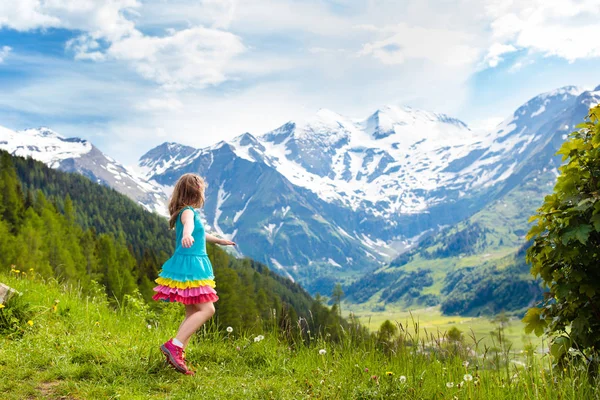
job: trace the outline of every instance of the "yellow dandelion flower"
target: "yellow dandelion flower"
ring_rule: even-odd
[[[15,274],[16,272],[17,274],[21,272],[20,270],[14,270]]]
[[[53,305],[52,308],[55,313],[57,310],[57,306],[55,305]]]
[[[32,268],[30,268],[29,271],[32,272],[35,270]]]
[[[95,324],[95,326],[100,326],[100,322],[98,321],[96,321]]]
[[[30,321],[27,321],[27,324],[31,326],[33,326],[33,324],[34,324],[32,320],[28,320]]]
[[[4,304],[0,304],[0,309],[5,308],[5,305]]]
[[[388,376],[392,376],[395,374],[393,372],[389,371],[387,371],[386,374]]]

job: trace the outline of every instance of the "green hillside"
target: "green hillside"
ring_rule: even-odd
[[[181,308],[174,304],[162,304],[160,309],[152,310],[139,298],[127,296],[117,309],[109,301],[101,288],[95,286],[91,294],[85,294],[79,287],[57,283],[55,279],[44,280],[37,274],[0,273],[0,280],[23,294],[13,298],[0,309],[0,393],[5,400],[40,399],[248,399],[440,399],[591,399],[600,397],[599,385],[581,369],[567,365],[559,371],[552,371],[550,357],[542,357],[530,346],[523,352],[514,352],[500,340],[494,348],[475,343],[466,332],[455,331],[445,339],[441,336],[418,335],[419,326],[404,325],[402,330],[387,321],[368,339],[354,323],[345,329],[340,340],[333,340],[329,330],[315,331],[304,330],[300,336],[290,336],[277,324],[277,316],[270,316],[265,327],[255,332],[236,328],[230,335],[209,324],[193,337],[186,358],[197,374],[192,377],[181,375],[165,363],[158,346],[174,333],[183,315]]]
[[[402,254],[386,266],[347,286],[345,290],[350,309],[355,304],[370,305],[373,310],[384,310],[387,305],[408,309],[439,305],[444,314],[479,315],[492,315],[501,311],[507,311],[521,314],[537,300],[541,299],[542,290],[538,282],[533,280],[524,259],[525,235],[528,229],[528,219],[542,203],[543,197],[552,187],[556,176],[549,171],[533,171],[522,183],[506,193],[469,218],[436,234],[424,238],[415,249]]]
[[[62,282],[79,285],[83,293],[92,293],[100,284],[113,304],[118,305],[129,295],[139,294],[147,301],[153,293],[154,280],[163,261],[172,250],[174,239],[164,219],[148,212],[124,196],[111,189],[98,185],[79,175],[55,171],[36,161],[14,157],[3,151],[0,156],[0,272],[18,271],[25,276],[32,273],[43,278],[57,278]],[[299,329],[296,323],[299,317],[304,317],[312,330],[334,325],[333,335],[345,326],[337,311],[331,310],[312,298],[298,284],[272,273],[266,266],[249,259],[236,259],[216,246],[208,245],[208,253],[214,267],[220,300],[217,304],[217,320],[221,327],[227,326],[252,330],[262,329],[265,322],[274,311],[278,317],[278,323],[292,331]],[[155,308],[157,302],[149,302]]]

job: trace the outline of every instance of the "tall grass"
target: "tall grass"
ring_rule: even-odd
[[[4,399],[64,398],[69,399],[306,399],[589,399],[600,398],[598,383],[589,376],[584,367],[568,366],[560,370],[552,368],[552,358],[531,348],[521,353],[512,351],[509,344],[500,341],[493,346],[485,345],[473,334],[456,341],[444,332],[422,332],[416,319],[397,323],[397,333],[391,337],[362,340],[356,320],[335,343],[326,332],[308,332],[305,327],[301,335],[285,335],[274,322],[261,336],[235,330],[230,334],[210,323],[195,335],[187,352],[187,358],[197,373],[194,377],[183,376],[166,365],[157,347],[174,334],[183,316],[181,307],[176,304],[165,304],[157,311],[150,308],[139,297],[130,297],[116,307],[110,304],[99,287],[94,295],[88,296],[76,287],[63,285],[57,282],[0,273],[0,280],[23,293],[0,310],[0,315],[11,315],[12,324],[0,333],[0,395]],[[299,321],[301,328],[309,325]]]

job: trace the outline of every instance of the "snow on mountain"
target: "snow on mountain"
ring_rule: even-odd
[[[289,122],[269,132],[257,136],[247,133],[200,150],[167,142],[140,158],[140,166],[146,169],[146,178],[167,188],[184,172],[200,173],[209,183],[205,212],[207,222],[225,236],[236,238],[243,253],[301,279],[306,266],[311,266],[311,272],[335,267],[363,269],[379,265],[395,254],[395,244],[429,230],[458,222],[485,206],[493,197],[515,185],[533,168],[549,168],[555,146],[557,129],[569,129],[582,118],[583,108],[596,101],[597,95],[575,87],[566,87],[537,96],[526,103],[490,133],[473,131],[463,122],[449,116],[406,107],[386,106],[361,119],[354,119],[323,109],[311,118]]]
[[[483,138],[479,138],[463,122],[446,116],[413,109],[389,106],[375,112],[368,118],[356,122],[331,112],[322,110],[311,120],[300,123],[289,123],[274,131],[257,138],[266,149],[265,153],[271,157],[273,166],[294,184],[305,187],[329,202],[337,201],[356,210],[361,209],[378,216],[388,216],[392,214],[421,212],[439,200],[434,198],[428,199],[419,194],[439,188],[453,177],[442,170],[459,157],[468,149],[484,147]]]
[[[61,137],[53,131],[44,127],[37,129],[29,129],[18,132],[13,131],[4,127],[0,127],[0,147],[5,150],[14,155],[25,157],[36,155],[35,159],[43,162],[52,168],[57,168],[62,160],[73,158],[78,158],[92,151],[92,146],[89,142],[78,139],[65,139]]]
[[[46,164],[50,167],[68,172],[76,172],[86,176],[92,180],[110,187],[126,195],[143,206],[150,211],[166,216],[166,195],[162,189],[150,183],[130,169],[125,167],[104,154],[89,142],[78,138],[65,138],[47,128],[29,129],[21,131],[14,131],[0,126],[0,148],[14,155],[24,157],[31,157]]]

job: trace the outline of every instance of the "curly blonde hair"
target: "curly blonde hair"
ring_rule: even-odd
[[[201,177],[195,174],[190,173],[182,175],[175,185],[169,204],[168,209],[171,216],[169,222],[170,229],[174,229],[179,214],[184,207],[191,206],[195,208],[201,208],[205,202],[205,193],[206,183]]]

